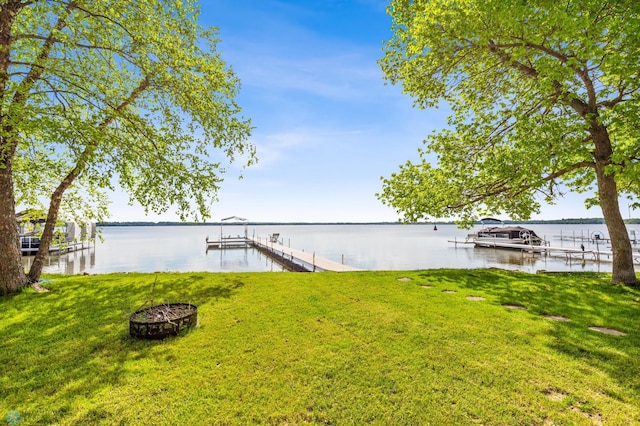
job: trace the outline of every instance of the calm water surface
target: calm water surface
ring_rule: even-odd
[[[534,272],[540,270],[563,271],[611,271],[611,264],[607,262],[569,262],[564,258],[552,258],[508,250],[475,248],[471,245],[456,245],[448,240],[463,241],[470,231],[458,229],[455,225],[438,225],[437,231],[430,225],[263,225],[246,227],[249,235],[264,238],[279,232],[283,245],[314,253],[319,256],[366,270],[404,270],[446,268],[482,268],[493,267]],[[194,226],[102,227],[103,240],[90,249],[57,256],[50,256],[45,273],[83,273],[183,271],[242,272],[281,271],[282,267],[254,249],[206,250],[205,240],[208,235],[212,240],[220,235],[220,226],[216,225]],[[588,237],[597,231],[606,238],[607,234],[605,225],[526,225],[540,236],[550,241],[550,246],[579,247],[581,242],[570,241],[567,237]],[[225,226],[224,235],[235,235],[244,233],[243,226]],[[640,226],[631,226],[628,230],[640,236]],[[27,269],[32,259],[26,256],[24,260]],[[611,250],[600,241],[600,250]],[[587,249],[596,248],[585,242]]]

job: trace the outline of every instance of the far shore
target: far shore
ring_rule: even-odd
[[[162,221],[158,222],[146,221],[116,221],[112,222],[100,222],[96,225],[104,227],[113,226],[191,226],[214,225],[220,225],[220,221],[208,222],[182,222]],[[292,225],[406,225],[406,223],[400,222],[252,222],[250,221],[245,223],[250,226]],[[604,224],[604,218],[564,218],[562,219],[539,220],[517,221],[505,220],[504,224],[566,224],[570,225],[583,224]],[[428,222],[419,222],[412,225],[425,225],[429,226],[438,225],[456,225],[455,221],[432,221]],[[630,218],[625,220],[625,224],[640,224],[640,218]],[[481,225],[480,221],[475,224]]]

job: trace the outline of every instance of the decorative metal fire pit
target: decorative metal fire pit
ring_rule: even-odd
[[[197,307],[189,303],[172,303],[156,305],[134,312],[130,317],[130,335],[133,337],[147,339],[164,339],[165,337],[178,335],[180,331],[195,326],[197,322]]]

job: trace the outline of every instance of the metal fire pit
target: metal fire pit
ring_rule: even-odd
[[[180,331],[195,326],[197,322],[197,307],[189,303],[172,303],[156,305],[134,312],[130,317],[130,334],[132,337],[145,339],[164,339],[165,337],[178,335]]]

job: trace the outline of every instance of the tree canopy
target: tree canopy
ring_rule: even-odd
[[[384,58],[380,62],[387,79],[402,86],[420,108],[437,107],[443,100],[452,109],[447,128],[428,135],[418,163],[406,162],[396,174],[384,179],[379,198],[402,214],[407,222],[429,217],[457,217],[464,225],[485,214],[507,214],[516,219],[526,219],[540,210],[541,203],[554,203],[566,190],[590,194],[588,205],[600,205],[614,244],[614,281],[635,282],[630,246],[618,204],[618,196],[636,197],[640,194],[639,137],[640,4],[633,0],[606,2],[599,0],[562,1],[444,0],[393,0],[387,10],[393,19],[393,36],[386,45]]]
[[[15,205],[40,208],[55,218],[60,208],[68,216],[102,220],[107,214],[105,191],[119,186],[149,211],[163,212],[173,205],[181,218],[201,219],[207,217],[229,163],[235,161],[247,166],[256,161],[254,146],[247,141],[252,127],[234,100],[239,90],[239,80],[217,51],[217,30],[203,28],[198,24],[199,10],[195,0],[154,0],[135,2],[120,0],[2,0],[0,4],[0,194],[3,206],[0,212],[0,252],[15,242]],[[1,271],[15,277],[16,272]]]

